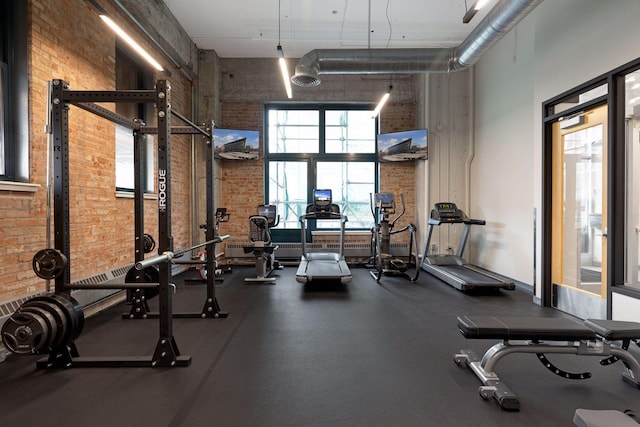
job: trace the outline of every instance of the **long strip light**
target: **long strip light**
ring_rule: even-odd
[[[119,36],[140,55],[148,62],[158,71],[164,71],[164,68],[132,38],[119,26],[111,19],[106,15],[100,13],[100,18]]]
[[[389,98],[391,93],[392,87],[393,86],[389,86],[389,90],[384,94],[378,103],[374,110],[372,118],[373,118],[377,117],[383,107]]]
[[[277,45],[277,51],[279,60],[279,64],[282,76],[285,86],[288,98],[291,99],[292,97],[292,89],[291,85],[290,78],[283,50],[281,45]]]
[[[463,18],[463,23],[469,23],[471,20],[481,8],[485,6],[488,1],[489,0],[475,0],[473,4],[471,6],[466,12]]]

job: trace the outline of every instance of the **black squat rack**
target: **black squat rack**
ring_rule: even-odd
[[[37,368],[102,367],[165,367],[188,366],[192,357],[181,355],[173,335],[173,317],[225,318],[229,314],[221,311],[215,295],[215,276],[209,274],[205,304],[201,313],[174,315],[171,276],[171,259],[204,245],[210,254],[215,253],[215,245],[230,236],[215,236],[214,197],[213,189],[214,179],[213,121],[207,130],[192,123],[171,109],[170,86],[166,80],[158,80],[154,90],[104,91],[71,91],[67,82],[57,79],[52,81],[50,100],[53,166],[54,234],[54,247],[41,250],[33,258],[33,269],[40,278],[56,280],[54,292],[27,300],[2,326],[2,338],[7,348],[18,354],[49,354],[37,362]],[[129,283],[71,284],[69,171],[69,108],[70,104],[101,117],[134,130],[135,194],[135,271]],[[146,290],[155,290],[158,296],[159,312],[154,317],[144,312],[141,318],[157,317],[159,321],[159,336],[153,355],[146,357],[131,356],[119,357],[81,357],[74,342],[84,326],[84,315],[81,307],[70,294],[74,289],[131,289],[138,298]],[[171,171],[170,140],[172,134],[201,134],[206,141],[207,147],[206,171],[207,185],[207,229],[206,242],[186,249],[174,251],[171,230]],[[144,260],[145,246],[149,241],[143,230],[143,169],[140,165],[142,154],[142,138],[144,134],[157,134],[158,244],[158,255]],[[95,104],[105,102],[155,103],[157,127],[147,127],[137,120],[132,120]],[[151,267],[157,272],[157,282],[150,282],[144,273]],[[171,116],[176,116],[189,126],[171,126]],[[215,258],[210,256],[207,260],[209,271],[213,271]]]

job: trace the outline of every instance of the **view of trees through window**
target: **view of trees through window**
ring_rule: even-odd
[[[280,220],[279,229],[300,229],[299,217],[305,213],[307,205],[312,203],[312,189],[331,189],[333,201],[348,218],[347,229],[368,229],[374,224],[370,208],[370,194],[375,192],[377,187],[376,174],[377,167],[376,150],[376,120],[373,116],[373,111],[368,106],[363,108],[326,106],[320,107],[287,107],[267,106],[266,155],[265,175],[267,202],[276,205]],[[331,221],[318,221],[317,228],[337,228],[338,224]]]

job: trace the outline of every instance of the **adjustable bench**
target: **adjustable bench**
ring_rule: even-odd
[[[577,427],[639,427],[639,425],[634,419],[633,414],[615,410],[592,410],[582,409],[578,408],[574,413],[573,422]]]
[[[481,360],[472,350],[462,350],[454,356],[454,360],[459,366],[463,363],[473,371],[483,384],[479,389],[480,396],[486,399],[493,397],[503,410],[518,411],[521,406],[516,395],[505,386],[494,371],[495,366],[502,357],[515,353],[535,353],[544,366],[557,375],[570,379],[586,379],[592,377],[590,372],[573,373],[559,369],[546,358],[545,354],[554,353],[605,357],[599,364],[608,365],[621,360],[624,366],[623,380],[640,389],[640,364],[628,350],[630,342],[640,339],[640,323],[632,322],[591,319],[581,322],[566,318],[494,317],[480,317],[458,316],[457,323],[459,330],[468,339],[499,339],[503,341],[488,349]]]

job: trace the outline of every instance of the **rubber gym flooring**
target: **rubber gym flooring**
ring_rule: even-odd
[[[618,364],[602,367],[597,357],[553,355],[549,358],[568,371],[592,370],[594,378],[580,381],[564,379],[552,374],[531,354],[514,354],[500,361],[495,370],[505,384],[521,398],[520,412],[503,412],[492,400],[484,401],[478,394],[479,381],[471,371],[454,363],[453,354],[465,347],[483,354],[495,340],[466,340],[456,329],[456,315],[480,315],[564,316],[559,312],[533,305],[532,295],[519,290],[467,295],[422,272],[416,284],[396,277],[383,277],[378,285],[365,268],[352,267],[353,281],[343,288],[329,284],[303,286],[295,281],[296,266],[275,272],[276,284],[244,283],[243,278],[256,274],[252,267],[236,267],[216,289],[219,306],[230,315],[224,319],[173,319],[174,336],[181,355],[192,355],[191,366],[171,368],[75,368],[63,370],[36,370],[36,356],[12,356],[0,365],[0,426],[452,426],[570,426],[575,408],[602,409],[640,409],[640,391],[622,381]],[[76,343],[81,356],[151,356],[158,339],[158,320],[122,320],[120,315],[130,308],[123,303],[88,319]],[[182,283],[195,272],[189,271],[175,278],[174,311],[200,312],[204,302],[204,286]]]

